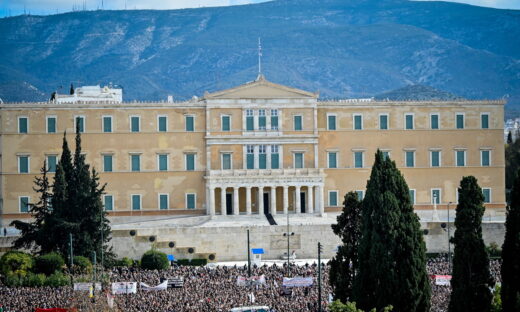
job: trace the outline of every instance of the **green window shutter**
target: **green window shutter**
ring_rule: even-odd
[[[189,132],[193,132],[194,130],[194,117],[192,116],[186,116],[185,119],[186,127],[186,131]]]
[[[258,120],[259,124],[259,129],[264,130],[266,129],[266,117],[264,116],[259,116]]]
[[[56,173],[57,157],[53,155],[52,155],[47,157],[47,166],[48,172],[54,173],[55,171]]]
[[[76,117],[76,124],[78,128],[79,126],[79,132],[82,133],[84,132],[84,118],[82,117]],[[77,129],[74,129],[74,133],[76,130]]]
[[[141,196],[139,195],[132,195],[132,210],[141,210]]]
[[[266,169],[267,167],[267,154],[263,153],[260,153],[259,156],[259,169]]]
[[[222,154],[222,169],[225,170],[230,170],[231,168],[231,154]]]
[[[23,196],[25,197],[20,197],[20,212],[29,212],[29,197],[27,197]]]
[[[482,114],[481,117],[481,128],[484,129],[488,129],[489,127],[489,115],[485,114]]]
[[[26,117],[21,117],[18,119],[19,127],[19,133],[28,133],[28,118]]]
[[[131,171],[140,171],[140,155],[131,155]]]
[[[131,117],[131,132],[138,132],[140,131],[139,118],[140,117],[135,116],[133,117]]]
[[[337,206],[337,192],[333,191],[329,192],[329,206]]]
[[[388,159],[389,157],[389,152],[388,151],[384,151],[382,152],[383,156],[383,159]]]
[[[294,116],[294,130],[297,131],[301,131],[302,129],[302,116]]]
[[[362,116],[360,115],[355,115],[354,118],[354,129],[357,130],[361,130],[362,128]]]
[[[490,151],[486,150],[483,150],[482,152],[481,150],[482,164],[480,165],[485,166],[490,166]]]
[[[405,129],[409,130],[414,128],[413,115],[406,115],[405,119],[406,125]]]
[[[54,117],[51,117],[47,118],[47,133],[56,133],[56,118]]]
[[[166,194],[160,194],[159,197],[159,209],[162,210],[167,210],[168,208],[168,195]]]
[[[167,117],[165,116],[159,116],[158,119],[158,123],[159,123],[158,127],[158,131],[161,132],[166,132],[167,130]]]
[[[277,153],[272,153],[271,156],[271,168],[274,169],[279,169],[279,154]]]
[[[246,130],[249,131],[254,131],[254,118],[253,116],[249,116],[247,117],[246,118]]]
[[[230,117],[228,116],[222,116],[222,131],[230,131]]]
[[[432,203],[440,204],[441,199],[440,196],[440,190],[433,190],[432,193]]]
[[[195,194],[187,194],[187,209],[195,209],[196,207]]]
[[[407,151],[406,154],[406,167],[414,167],[414,152],[410,151]]]
[[[431,129],[439,129],[439,115],[431,115]]]
[[[456,117],[456,128],[459,129],[463,129],[464,127],[464,115],[460,114],[457,114]]]
[[[434,167],[439,167],[440,165],[440,152],[438,151],[432,151],[431,154],[431,166]]]
[[[336,116],[330,115],[328,117],[328,130],[336,130]]]
[[[103,132],[108,133],[112,132],[112,118],[107,116],[106,116],[104,117],[103,118]]]
[[[363,166],[363,152],[355,152],[354,154],[355,168],[362,168]]]
[[[104,209],[107,211],[112,211],[113,209],[113,199],[112,195],[105,195],[104,198]]]
[[[409,190],[410,203],[411,202],[413,204],[415,204],[415,190]]]
[[[194,171],[195,169],[195,154],[186,154],[186,170],[189,171]]]
[[[271,116],[271,129],[274,130],[278,130],[278,116]]]
[[[105,155],[103,156],[104,172],[111,172],[113,171],[112,164],[112,155]],[[134,154],[133,156],[135,156]],[[133,162],[133,159],[132,160]]]
[[[465,151],[457,151],[456,154],[456,158],[457,166],[465,166]]]
[[[303,153],[296,153],[294,154],[295,160],[295,168],[302,168],[304,167],[303,162]]]
[[[247,169],[254,169],[254,154],[248,153],[246,157],[247,159]]]
[[[27,156],[20,156],[19,159],[19,172],[22,173],[28,173],[29,171],[29,157]]]
[[[364,192],[362,191],[356,191],[357,196],[358,200],[361,200],[359,201],[363,200],[364,196]]]
[[[337,153],[333,152],[329,152],[331,153],[328,153],[328,167],[331,168],[337,168]]]
[[[387,130],[388,128],[388,116],[386,115],[380,115],[380,129],[383,130]]]
[[[167,163],[168,157],[168,155],[159,155],[159,170],[162,171],[167,171],[168,169]]]
[[[482,190],[484,198],[484,203],[491,203],[491,190],[487,188],[486,188],[482,189]]]

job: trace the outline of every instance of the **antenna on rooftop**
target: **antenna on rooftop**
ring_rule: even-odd
[[[261,70],[261,60],[262,54],[261,43],[261,39],[259,36],[258,41],[258,73],[260,77],[262,71]]]

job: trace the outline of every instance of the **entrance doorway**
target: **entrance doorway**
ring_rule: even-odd
[[[226,214],[229,215],[233,214],[233,194],[231,193],[226,193]]]
[[[263,208],[264,214],[268,214],[269,212],[269,193],[264,193],[263,196]]]
[[[300,199],[301,211],[302,213],[306,213],[306,194],[305,192],[301,192],[300,195]]]

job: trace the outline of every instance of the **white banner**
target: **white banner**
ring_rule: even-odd
[[[435,280],[435,284],[438,285],[445,286],[449,286],[452,276],[450,275],[433,275],[433,276]]]
[[[115,282],[117,283],[112,283],[112,293],[115,294],[127,294],[134,293],[134,295],[137,291],[137,282]]]
[[[305,287],[312,286],[313,284],[313,278],[311,277],[298,277],[290,278],[284,277],[283,280],[283,286],[286,287]]]
[[[160,284],[156,286],[149,286],[148,284],[141,282],[140,283],[141,289],[144,291],[155,291],[166,290],[168,285],[168,280],[165,280]]]
[[[93,283],[86,283],[82,282],[84,283],[74,283],[74,291],[90,291],[90,289],[93,285]],[[95,283],[95,290],[97,291],[101,291],[101,283]]]
[[[266,280],[264,275],[260,275],[262,276],[253,276],[249,277],[239,276],[237,278],[237,286],[241,286],[258,285],[264,285],[266,284]]]

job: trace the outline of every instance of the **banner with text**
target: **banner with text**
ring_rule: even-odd
[[[312,286],[313,284],[313,278],[311,277],[298,277],[290,278],[284,277],[283,280],[283,286],[286,287],[305,287]]]
[[[243,286],[260,285],[264,285],[266,284],[266,280],[264,275],[260,275],[262,276],[253,276],[249,277],[239,276],[237,278],[237,286]]]
[[[140,283],[141,289],[144,291],[156,291],[165,290],[167,289],[168,281],[167,279],[160,284],[156,286],[149,286],[148,284],[141,282]]]
[[[452,276],[450,275],[433,275],[434,281],[435,279],[435,284],[438,285],[445,286],[449,286]]]
[[[115,282],[117,283],[112,283],[112,293],[115,294],[127,294],[134,293],[134,295],[137,291],[137,282]]]
[[[74,291],[90,291],[90,288],[93,287],[93,283],[87,283],[84,282],[80,283],[74,283]],[[95,283],[95,290],[97,291],[101,291],[101,283]]]

